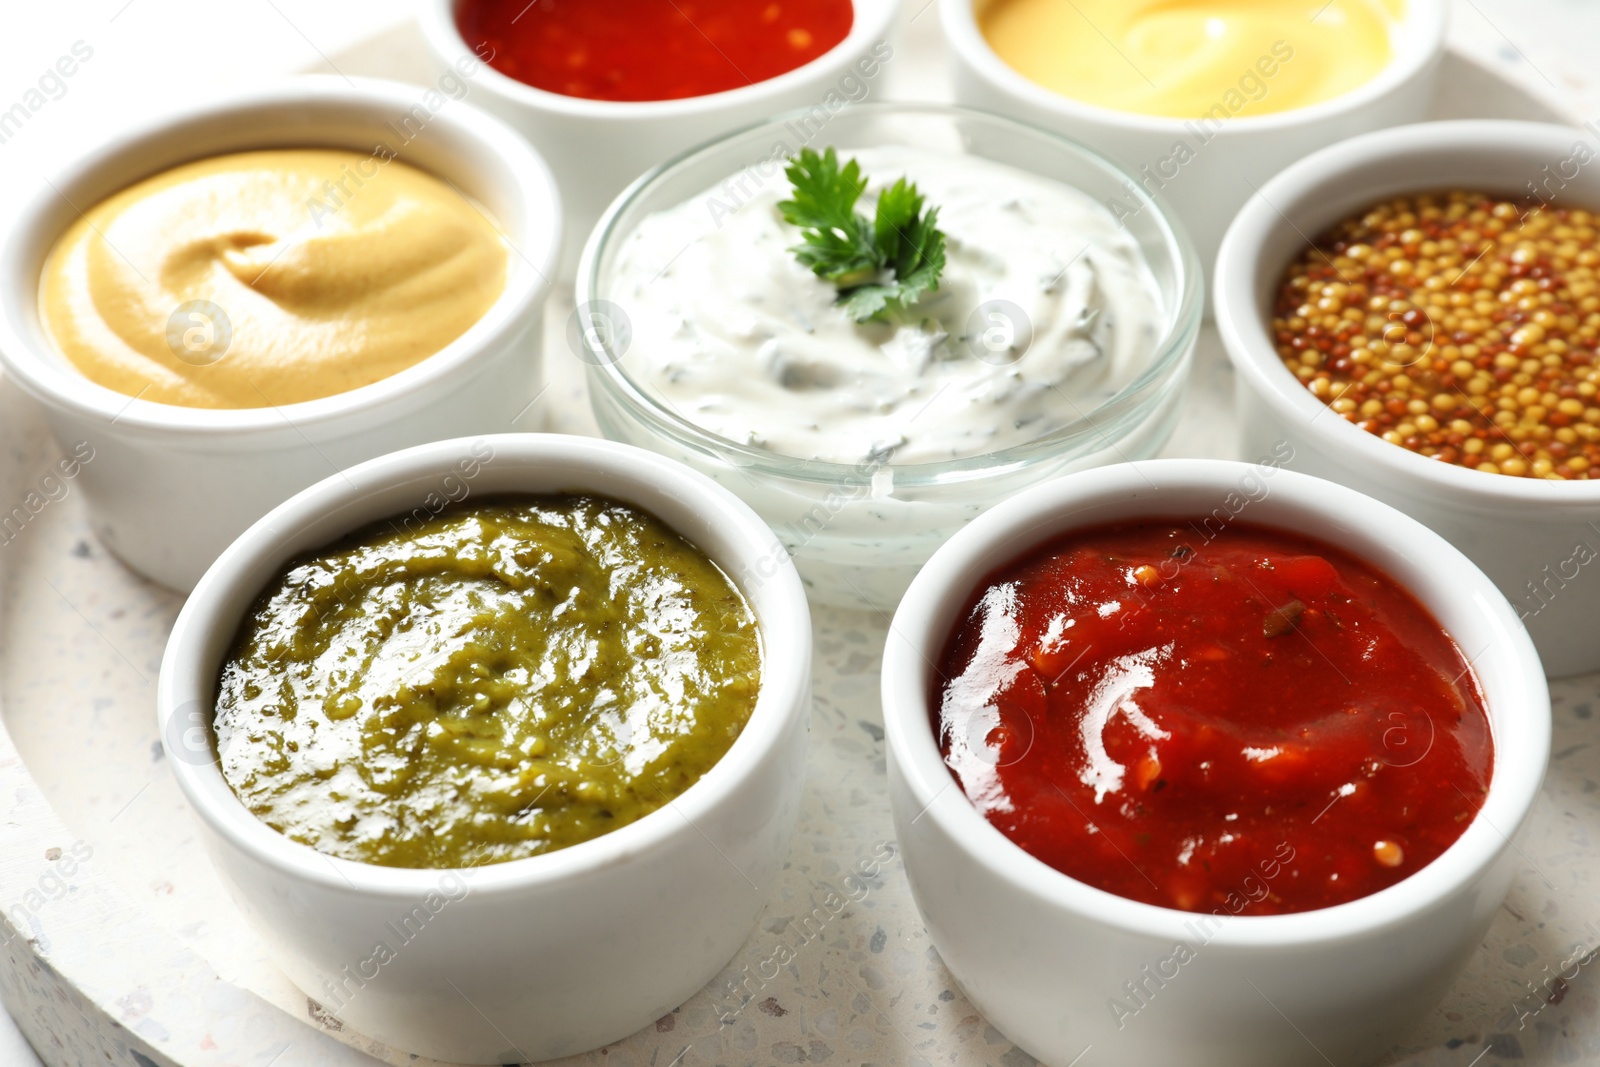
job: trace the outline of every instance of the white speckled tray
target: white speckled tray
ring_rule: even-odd
[[[58,455],[31,403],[0,380],[0,516],[23,506],[28,523],[0,533],[0,994],[47,1065],[288,1067],[420,1062],[336,1027],[269,964],[199,848],[192,817],[164,766],[154,725],[153,684],[164,640],[182,600],[124,571],[92,538],[70,483],[42,482]],[[819,610],[809,781],[792,858],[751,939],[719,980],[643,1033],[573,1063],[661,1067],[784,1063],[1030,1065],[1033,1060],[986,1023],[952,986],[913,907],[901,867],[892,858],[838,915],[817,906],[856,867],[891,842],[876,676],[887,621],[876,615]],[[1552,769],[1525,846],[1525,868],[1487,941],[1442,1005],[1389,1060],[1396,1064],[1460,1067],[1516,1060],[1531,1064],[1600,1063],[1600,973],[1590,964],[1550,994],[1540,981],[1600,939],[1600,745],[1594,744],[1600,675],[1557,684]],[[1209,327],[1202,340],[1187,412],[1167,454],[1232,456],[1232,376]],[[1454,52],[1445,70],[1440,117],[1559,118],[1565,111]],[[889,93],[904,98],[945,97],[936,9],[909,0],[906,34],[890,70]],[[591,433],[579,367],[562,340],[571,295],[557,294],[550,311],[551,388],[540,405],[545,429]],[[426,73],[420,43],[409,27],[332,59],[338,71],[418,80]]]

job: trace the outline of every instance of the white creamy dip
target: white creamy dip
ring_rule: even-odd
[[[859,323],[835,304],[837,289],[803,267],[787,249],[801,242],[800,230],[783,221],[776,205],[792,192],[781,170],[762,182],[753,170],[678,206],[646,217],[619,248],[608,296],[628,317],[633,340],[622,361],[632,378],[690,421],[719,436],[798,458],[853,464],[865,462],[922,463],[974,456],[1037,440],[1083,418],[1137,377],[1151,363],[1164,323],[1158,292],[1134,241],[1103,206],[1076,189],[980,158],[894,146],[840,152],[840,160],[857,159],[869,185],[856,210],[871,217],[878,193],[905,175],[939,212],[938,225],[947,237],[947,264],[938,286],[896,321]]]

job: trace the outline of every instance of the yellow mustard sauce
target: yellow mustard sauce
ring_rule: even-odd
[[[118,392],[156,402],[203,408],[253,408],[309,401],[371,384],[412,366],[454,341],[486,313],[506,286],[506,245],[482,211],[446,182],[380,153],[298,149],[238,153],[185,164],[140,182],[91,207],[65,232],[47,258],[40,283],[41,317],[54,345],[85,377]]]
[[[1391,32],[1403,16],[1402,0],[1150,0],[993,0],[978,14],[981,31],[999,58],[1028,79],[1063,96],[1111,109],[1151,115],[1195,119],[1286,111],[1333,99],[1375,78],[1393,59]]]

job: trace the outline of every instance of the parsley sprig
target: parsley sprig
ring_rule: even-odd
[[[924,209],[924,197],[903,177],[880,195],[873,220],[855,212],[855,205],[867,186],[856,159],[841,165],[832,146],[822,154],[806,147],[785,171],[793,188],[793,198],[777,205],[784,219],[802,230],[803,243],[790,249],[800,263],[838,288],[838,303],[859,322],[883,320],[910,307],[925,294],[936,290],[945,264],[945,236],[937,227],[938,208]]]

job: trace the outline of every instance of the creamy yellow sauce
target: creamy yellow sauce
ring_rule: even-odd
[[[1339,96],[1373,79],[1393,59],[1391,32],[1403,13],[1403,0],[1149,0],[992,0],[979,14],[980,29],[998,56],[1025,77],[1062,95],[1107,108],[1144,114],[1195,119],[1271,113],[1303,107]]]
[[[118,392],[161,403],[206,408],[251,408],[296,403],[337,394],[387,378],[442,349],[480,319],[504,290],[508,258],[505,243],[482,211],[443,181],[384,155],[330,150],[272,150],[229,155],[186,164],[135,184],[89,209],[60,239],[45,262],[40,287],[41,316],[56,347],[86,377]]]

